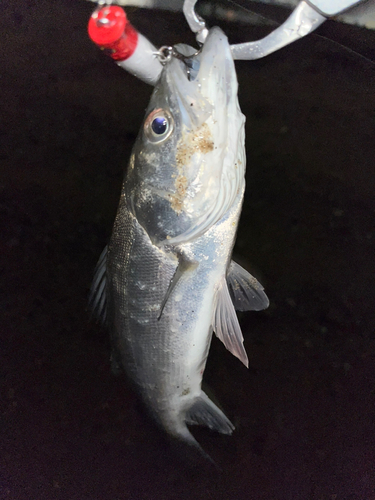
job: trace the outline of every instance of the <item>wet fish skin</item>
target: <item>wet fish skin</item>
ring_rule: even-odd
[[[231,352],[247,365],[247,357],[233,302],[240,309],[262,309],[269,305],[261,285],[243,269],[230,262],[245,188],[244,118],[239,109],[237,98],[237,81],[228,41],[220,29],[212,28],[200,55],[196,56],[200,70],[190,82],[183,62],[174,58],[165,68],[147,109],[145,122],[134,147],[123,187],[119,206],[109,246],[100,259],[93,285],[92,303],[98,314],[106,315],[111,333],[113,365],[123,367],[156,421],[171,435],[199,448],[186,424],[203,424],[224,434],[231,434],[234,427],[222,411],[213,404],[200,388],[213,330]],[[168,134],[162,141],[150,131],[150,121],[155,115],[157,109],[170,120]],[[187,55],[193,54],[194,49],[180,45],[177,49]]]

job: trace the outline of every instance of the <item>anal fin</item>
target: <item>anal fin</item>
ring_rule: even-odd
[[[223,276],[217,291],[216,300],[216,304],[213,315],[212,325],[216,335],[223,343],[228,350],[235,356],[248,368],[248,358],[243,343],[244,341],[241,329],[229,292],[225,276]]]
[[[202,391],[200,395],[188,411],[185,420],[188,425],[203,425],[222,434],[233,434],[234,426],[221,410],[210,400],[206,394]]]

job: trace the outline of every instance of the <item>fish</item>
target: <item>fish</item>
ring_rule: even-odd
[[[213,331],[231,353],[248,367],[248,360],[236,311],[261,310],[269,306],[269,302],[261,284],[231,258],[245,190],[245,120],[238,103],[238,82],[228,39],[219,27],[210,29],[201,51],[184,44],[176,45],[166,59],[160,79],[154,90],[140,131],[133,148],[124,178],[118,209],[109,243],[102,253],[95,272],[91,293],[91,304],[94,311],[109,326],[112,348],[111,359],[113,371],[124,370],[156,422],[171,436],[201,450],[200,446],[189,430],[189,425],[203,425],[222,434],[232,434],[234,426],[224,413],[202,390],[202,382]]]

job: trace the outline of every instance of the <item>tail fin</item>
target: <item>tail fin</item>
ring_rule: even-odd
[[[234,426],[221,410],[215,405],[203,391],[201,391],[200,395],[195,399],[193,404],[186,413],[184,421],[180,421],[173,433],[169,428],[170,434],[189,445],[196,450],[207,460],[214,465],[217,470],[221,471],[220,467],[213,460],[202,448],[188,429],[187,425],[203,425],[222,434],[231,435],[234,429]]]
[[[205,452],[198,442],[190,432],[185,423],[182,428],[180,428],[178,433],[176,437],[186,443],[199,452],[199,453],[204,459],[208,461],[218,469],[220,470],[220,469],[213,459]]]

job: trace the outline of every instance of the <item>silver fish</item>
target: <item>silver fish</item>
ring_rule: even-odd
[[[212,28],[200,52],[186,45],[177,45],[164,68],[160,80],[153,93],[142,128],[136,141],[125,178],[118,210],[110,242],[99,260],[92,288],[92,305],[98,315],[105,316],[111,330],[113,367],[125,369],[156,421],[171,435],[199,448],[187,425],[199,424],[230,435],[235,427],[201,389],[201,385],[213,331],[229,350],[248,367],[248,360],[243,344],[243,338],[235,310],[260,310],[268,307],[268,300],[259,282],[231,259],[245,188],[244,117],[240,111],[237,95],[237,79],[228,39],[219,28]]]

